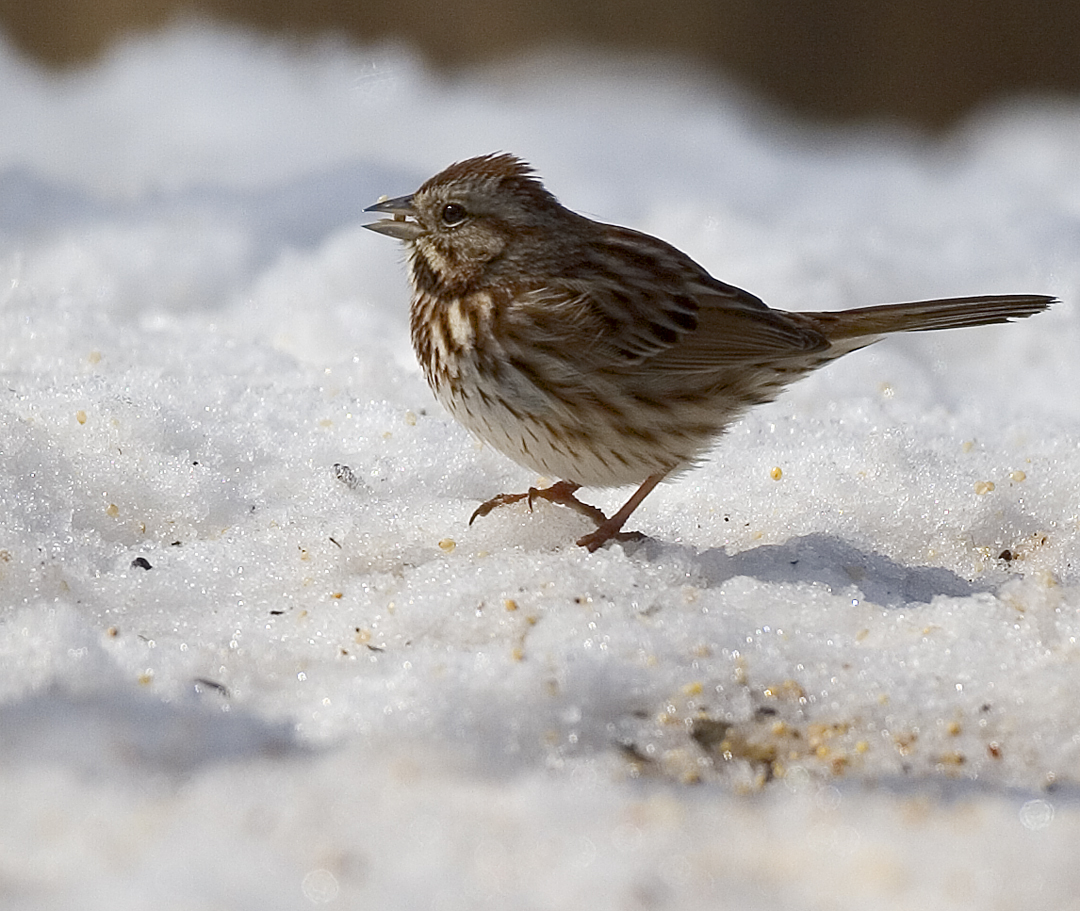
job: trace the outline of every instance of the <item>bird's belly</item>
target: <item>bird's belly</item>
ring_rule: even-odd
[[[505,388],[496,391],[466,384],[452,390],[435,388],[436,394],[455,419],[483,441],[521,465],[553,479],[563,479],[587,486],[611,487],[638,484],[651,475],[676,471],[696,462],[734,416],[723,416],[717,407],[673,406],[620,396],[595,396],[583,388],[572,402],[562,401],[550,391],[517,389],[513,398],[507,397]]]

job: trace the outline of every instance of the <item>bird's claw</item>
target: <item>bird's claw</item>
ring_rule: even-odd
[[[637,541],[645,540],[647,536],[640,532],[635,531],[627,532],[617,531],[605,532],[602,526],[596,530],[578,539],[575,544],[586,548],[591,553],[608,543],[612,541],[620,542]]]
[[[470,527],[476,518],[485,516],[498,507],[512,504],[523,499],[528,499],[530,512],[532,508],[532,487],[528,493],[514,494],[500,494],[484,502],[474,511],[469,520]]]
[[[560,481],[546,488],[530,487],[526,493],[500,494],[481,504],[474,512],[469,521],[470,526],[476,518],[485,516],[496,508],[525,500],[531,512],[535,499],[541,499],[571,508],[590,519],[601,527],[608,522],[607,516],[598,508],[580,501],[574,494],[580,485],[565,481]]]

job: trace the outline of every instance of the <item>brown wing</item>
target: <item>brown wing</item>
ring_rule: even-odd
[[[828,349],[831,345],[824,334],[798,315],[767,308],[750,308],[726,296],[714,295],[699,295],[698,323],[695,331],[687,334],[676,344],[649,359],[649,367],[675,372],[704,373],[732,367],[752,366],[765,362],[801,357]]]
[[[577,362],[581,372],[650,366],[674,372],[699,373],[787,357],[797,357],[825,349],[830,345],[823,334],[795,315],[767,308],[755,298],[736,288],[721,293],[711,288],[697,287],[695,296],[616,292],[594,286],[589,293],[568,287],[546,287],[518,297],[507,313],[505,327],[532,349],[545,351],[565,362]]]
[[[771,309],[750,293],[712,278],[707,271],[678,249],[657,238],[609,224],[595,240],[573,245],[559,264],[552,264],[546,284],[516,295],[505,308],[504,328],[533,350],[540,349],[580,373],[639,368],[645,364],[678,373],[701,373],[790,356],[795,357],[828,348],[827,338],[806,319]],[[597,226],[592,223],[585,237],[592,240]]]

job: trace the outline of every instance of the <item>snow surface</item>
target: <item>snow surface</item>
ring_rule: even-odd
[[[0,753],[0,906],[11,909],[293,909],[305,907],[479,909],[1077,908],[1080,828],[1080,397],[1080,106],[1031,102],[988,110],[942,141],[891,129],[829,130],[791,121],[671,64],[551,56],[441,82],[403,50],[271,46],[240,33],[190,25],[124,45],[92,69],[49,75],[0,47]],[[585,520],[559,507],[505,508],[468,527],[476,503],[537,479],[469,438],[432,400],[407,346],[407,293],[399,246],[362,229],[364,205],[409,191],[451,161],[497,149],[526,156],[568,206],[660,235],[778,307],[813,310],[962,293],[1043,292],[1063,298],[1055,309],[1017,325],[893,339],[830,367],[733,427],[708,464],[650,495],[632,521],[650,540],[589,555],[572,544]],[[587,491],[605,509],[628,491]]]

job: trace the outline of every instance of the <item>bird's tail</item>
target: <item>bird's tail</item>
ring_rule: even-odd
[[[857,340],[861,343],[850,347],[859,347],[889,333],[971,327],[1005,322],[1028,317],[1047,309],[1057,300],[1053,297],[1041,295],[992,295],[881,305],[831,312],[805,313],[833,344]]]

